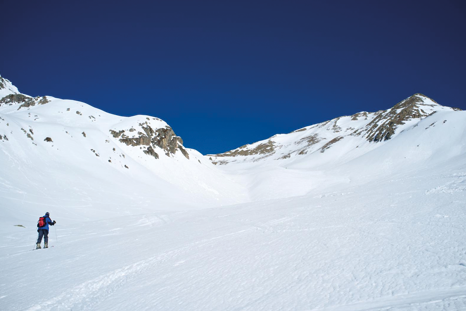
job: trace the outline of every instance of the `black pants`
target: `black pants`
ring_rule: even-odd
[[[37,243],[40,244],[42,240],[42,237],[44,237],[44,242],[47,243],[48,243],[48,230],[44,229],[38,229],[38,238]]]

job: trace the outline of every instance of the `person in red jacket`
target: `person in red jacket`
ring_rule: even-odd
[[[55,220],[53,221],[51,220],[49,212],[45,212],[47,213],[42,217],[44,218],[44,222],[43,226],[39,226],[39,223],[38,226],[38,239],[36,245],[36,249],[41,249],[41,245],[42,237],[44,237],[44,248],[48,248],[48,239],[49,225],[51,226],[55,225],[56,221]]]

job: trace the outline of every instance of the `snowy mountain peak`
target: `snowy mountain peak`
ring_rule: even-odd
[[[7,79],[4,78],[0,76],[0,99],[8,95],[13,94],[19,94],[19,92],[17,88]]]
[[[397,104],[390,109],[375,113],[375,117],[366,127],[365,131],[367,140],[371,142],[377,142],[389,140],[395,135],[396,131],[399,127],[408,123],[413,120],[419,120],[429,116],[439,111],[446,110],[451,111],[456,109],[453,108],[442,106],[432,99],[422,94],[417,93],[402,101]]]
[[[183,140],[175,134],[172,128],[166,123],[158,118],[146,116],[138,116],[123,118],[106,113],[84,103],[74,101],[57,99],[49,96],[43,96],[33,97],[19,93],[17,88],[8,80],[0,77],[0,84],[3,96],[0,100],[0,111],[8,115],[8,118],[14,117],[23,121],[31,117],[31,111],[35,112],[33,122],[47,119],[51,123],[61,124],[71,127],[69,132],[75,128],[83,133],[84,138],[88,136],[84,133],[98,130],[108,137],[113,136],[117,143],[139,150],[141,154],[159,159],[159,154],[164,154],[169,157],[174,155],[179,151],[185,158],[189,159],[189,153],[183,146]],[[42,142],[35,142],[32,135],[37,124],[27,124],[31,132],[26,132],[35,145]],[[53,141],[52,132],[47,137]],[[39,107],[50,103],[47,108]],[[2,134],[2,141],[7,136]],[[90,150],[97,150],[96,147]],[[106,142],[110,141],[107,137]],[[10,135],[10,139],[14,137]]]
[[[429,107],[441,106],[434,100],[420,93],[417,93],[413,95],[404,100],[397,104],[392,108],[397,109],[404,109],[408,108],[412,109],[414,108],[418,108],[421,106],[431,106]]]
[[[260,163],[270,160],[279,160],[287,165],[292,161],[302,161],[302,158],[314,158],[313,162],[319,164],[335,162],[335,158],[331,156],[326,156],[322,154],[335,153],[338,158],[349,158],[348,150],[359,149],[355,155],[375,148],[369,144],[385,142],[395,137],[404,130],[439,111],[454,111],[459,109],[442,106],[425,95],[417,93],[405,99],[389,109],[376,112],[360,112],[353,115],[340,117],[318,124],[299,129],[289,134],[276,135],[268,139],[248,145],[224,153],[208,156],[214,164],[247,163]]]

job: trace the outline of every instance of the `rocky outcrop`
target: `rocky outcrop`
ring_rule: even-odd
[[[0,104],[8,105],[12,105],[16,103],[24,103],[27,101],[32,100],[32,98],[28,96],[21,94],[11,94],[4,97],[0,100]]]
[[[175,155],[178,150],[189,160],[189,154],[183,147],[183,141],[180,137],[176,135],[171,127],[167,126],[164,128],[159,128],[155,129],[147,122],[139,124],[141,130],[138,130],[133,127],[127,130],[109,130],[112,136],[128,146],[138,147],[143,147],[143,152],[148,155],[152,156],[156,159],[160,159],[156,151],[159,147],[167,156]]]
[[[339,136],[335,138],[326,143],[325,145],[321,147],[320,152],[323,153],[330,148],[332,148],[330,147],[344,138],[345,137]]]
[[[146,150],[143,151],[144,153],[154,157],[155,159],[159,159],[159,156],[158,155],[150,145]]]
[[[378,112],[376,117],[366,126],[366,139],[370,142],[378,142],[388,140],[394,135],[396,130],[399,125],[405,124],[405,122],[415,119],[426,117],[432,113],[423,110],[421,104],[424,104],[422,97],[427,98],[421,94],[416,94],[397,104],[389,110]]]
[[[12,84],[9,80],[4,78],[0,76],[0,99],[10,94],[18,94],[19,92],[17,88],[13,85]]]
[[[46,96],[41,96],[33,98],[22,94],[9,94],[1,99],[0,102],[0,106],[7,105],[11,106],[15,104],[21,104],[18,108],[19,111],[22,108],[26,108],[37,105],[42,105],[46,104],[51,101],[49,100],[48,100]]]
[[[293,156],[301,156],[317,152],[326,153],[328,149],[337,147],[345,137],[350,137],[354,141],[355,136],[359,138],[362,142],[379,143],[391,139],[402,130],[439,111],[450,111],[458,109],[441,106],[431,99],[418,93],[398,103],[390,109],[373,112],[360,112],[353,115],[336,118],[328,121],[296,130],[291,133],[282,135],[278,140],[275,136],[257,143],[243,146],[234,150],[209,156],[213,164],[227,164],[231,162],[256,162],[268,157],[275,160],[288,159]],[[280,148],[283,153],[277,153]],[[354,146],[359,149],[359,144]]]
[[[260,144],[253,148],[248,148],[251,146],[249,145],[245,145],[237,149],[220,154],[215,155],[215,156],[220,157],[234,157],[239,156],[262,155],[270,155],[274,153],[275,153],[275,143],[271,140],[269,140],[265,143]]]

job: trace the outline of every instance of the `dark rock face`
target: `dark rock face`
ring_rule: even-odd
[[[371,142],[378,142],[388,140],[391,138],[398,126],[403,124],[407,121],[414,119],[418,119],[430,115],[424,111],[420,105],[424,103],[420,96],[425,96],[421,94],[416,94],[397,104],[393,107],[391,109],[379,112],[377,116],[366,126],[367,130],[366,139]]]
[[[49,100],[48,100],[46,96],[38,97],[33,98],[22,94],[11,94],[4,97],[0,100],[0,106],[5,105],[21,104],[18,109],[25,108],[37,105],[42,105],[46,104],[51,101]]]
[[[151,142],[166,151],[166,155],[175,154],[178,149],[178,146],[183,144],[181,137],[176,136],[173,130],[169,127],[161,129],[156,129],[156,135],[152,138]]]
[[[172,128],[168,126],[164,128],[153,129],[148,122],[138,124],[141,126],[142,131],[138,131],[133,128],[129,129],[127,134],[125,130],[114,131],[116,130],[110,130],[110,132],[114,138],[118,138],[120,142],[125,143],[126,145],[135,147],[140,146],[144,147],[147,146],[147,148],[143,150],[144,153],[152,156],[158,160],[159,156],[155,151],[156,147],[161,148],[167,156],[174,155],[178,150],[189,160],[189,153],[182,147],[183,140],[175,134]]]
[[[48,137],[47,137],[43,140],[46,142],[53,142],[52,138]]]
[[[2,98],[0,101],[1,104],[10,104],[10,105],[14,103],[24,103],[29,100],[31,100],[33,99],[29,97],[22,94],[11,94]]]

